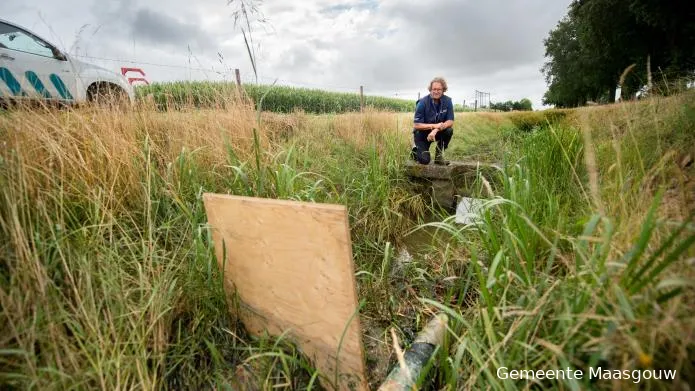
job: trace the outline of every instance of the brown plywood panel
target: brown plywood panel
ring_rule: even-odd
[[[213,194],[204,194],[203,199],[215,246],[218,262],[224,262],[225,286],[229,295],[236,295],[235,302],[231,307],[250,332],[258,335],[267,330],[270,334],[278,335],[287,330],[292,338],[311,359],[324,376],[322,384],[327,385],[335,378],[336,363],[338,363],[340,389],[367,390],[355,281],[347,211],[344,206]],[[344,332],[344,336],[337,361],[338,348]]]

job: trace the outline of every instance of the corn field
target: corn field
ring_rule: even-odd
[[[246,95],[256,103],[265,95],[263,102],[263,110],[284,113],[290,113],[296,110],[300,110],[314,114],[355,112],[360,111],[360,97],[358,93],[344,93],[321,90],[283,86],[277,86],[244,84],[243,88]],[[236,84],[227,82],[169,82],[137,87],[136,92],[139,100],[152,101],[161,110],[178,109],[183,107],[214,108],[226,107],[237,92]],[[415,111],[415,100],[409,100],[365,95],[365,106],[381,111],[406,112]]]

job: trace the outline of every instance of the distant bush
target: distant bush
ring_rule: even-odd
[[[548,110],[531,112],[526,111],[522,112],[516,112],[510,113],[508,118],[512,121],[514,127],[521,131],[527,132],[533,130],[534,128],[541,127],[547,124],[556,124],[562,122],[566,117],[569,111],[569,110],[552,109]]]
[[[515,128],[519,130],[524,132],[528,132],[532,130],[537,127],[541,126],[546,123],[546,119],[544,115],[540,112],[514,112],[509,115],[509,118],[512,122]]]
[[[565,109],[551,109],[538,112],[542,114],[548,122],[552,124],[559,123],[565,119],[570,111],[571,110]]]
[[[519,101],[513,101],[509,100],[505,102],[501,102],[491,103],[490,106],[491,109],[496,110],[508,112],[509,111],[533,111],[532,102],[528,98],[524,98]]]
[[[454,111],[457,112],[473,112],[473,108],[472,110],[470,107],[462,105],[463,104],[454,104]]]

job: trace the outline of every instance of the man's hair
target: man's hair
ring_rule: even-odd
[[[428,91],[431,91],[432,85],[432,84],[436,82],[441,84],[443,89],[443,92],[447,92],[448,88],[447,83],[444,78],[440,77],[435,77],[430,83],[428,87]]]

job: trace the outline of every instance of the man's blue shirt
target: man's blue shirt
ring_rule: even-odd
[[[454,112],[452,100],[449,96],[442,95],[439,105],[436,104],[429,94],[419,100],[417,104],[414,119],[414,123],[420,123],[433,124],[450,120],[454,121]]]

